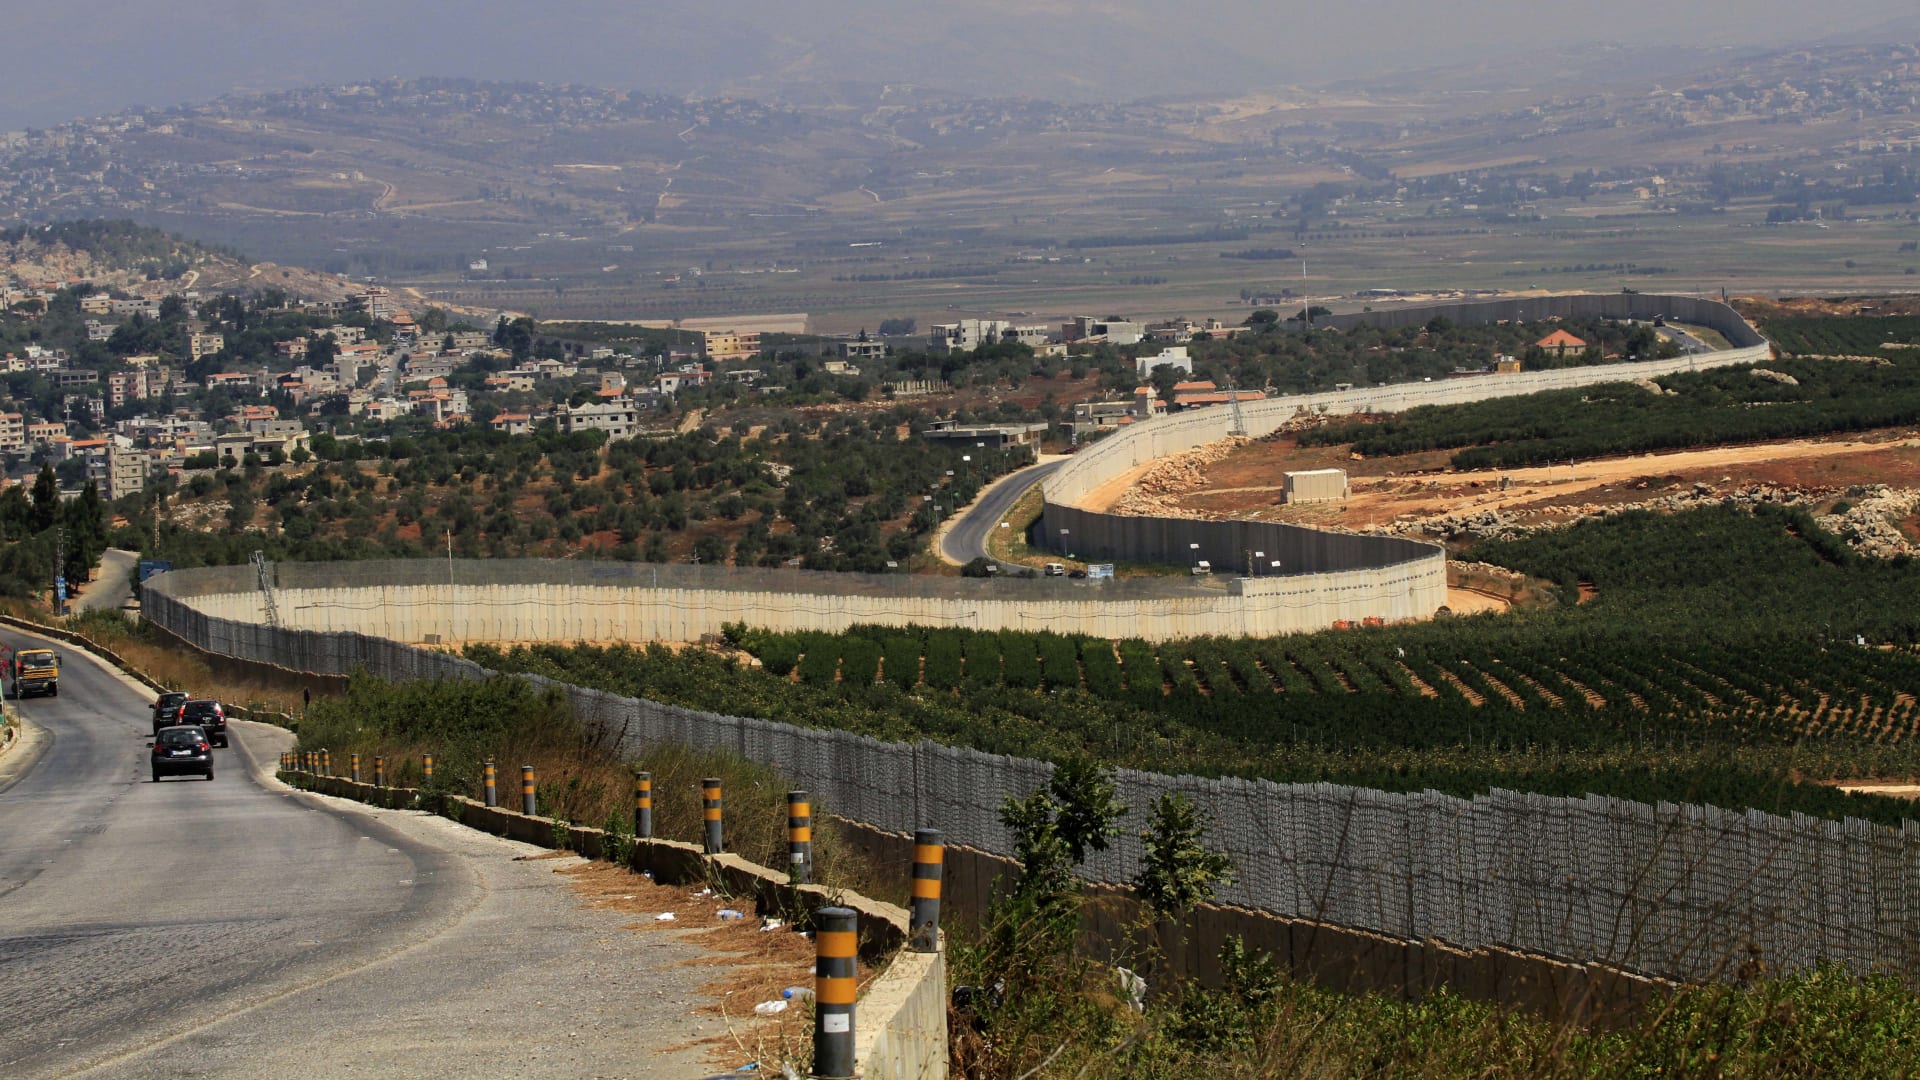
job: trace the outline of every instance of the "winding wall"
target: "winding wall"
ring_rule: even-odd
[[[1436,546],[1399,538],[1335,532],[1279,523],[1192,520],[1111,514],[1082,505],[1095,491],[1140,465],[1225,439],[1234,432],[1232,411],[1213,407],[1136,424],[1086,448],[1042,483],[1045,506],[1039,528],[1043,545],[1085,559],[1184,564],[1204,558],[1215,567],[1247,571],[1247,551],[1263,551],[1282,560],[1282,573],[1298,576],[1379,573],[1382,589],[1390,579],[1410,592],[1391,601],[1391,608],[1428,616],[1444,601],[1444,552]],[[1461,324],[1585,317],[1648,320],[1658,315],[1713,328],[1727,338],[1733,349],[1663,360],[1613,364],[1292,395],[1242,405],[1244,433],[1257,439],[1303,413],[1394,413],[1425,405],[1454,404],[1768,360],[1771,347],[1736,311],[1717,301],[1670,295],[1614,294],[1562,296],[1414,307],[1333,317],[1318,324],[1345,330],[1367,324],[1388,327],[1423,324],[1439,315]]]

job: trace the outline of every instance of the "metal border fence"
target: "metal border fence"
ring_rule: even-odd
[[[1208,842],[1233,858],[1239,871],[1223,902],[1411,939],[1436,939],[1462,948],[1503,947],[1579,962],[1598,961],[1665,978],[1701,980],[1801,969],[1823,960],[1920,977],[1920,823],[1893,829],[1858,820],[1835,821],[1600,797],[1558,798],[1499,791],[1469,799],[1429,792],[1402,794],[1328,784],[1292,784],[1121,771],[1119,797],[1130,809],[1117,842],[1084,867],[1092,880],[1126,884],[1140,870],[1145,814],[1160,793],[1183,791],[1208,811]],[[1048,780],[1050,764],[928,742],[900,743],[682,708],[534,678],[565,691],[583,722],[614,737],[628,754],[662,743],[723,750],[778,769],[794,786],[810,790],[821,810],[897,834],[938,826],[952,843],[1010,856],[1012,840],[998,816],[1005,799],[1025,795]],[[495,674],[461,658],[359,633],[292,630],[210,617],[171,589],[175,573],[148,581],[144,607],[148,620],[207,652],[303,672],[343,676],[361,670],[392,680],[485,678]],[[250,571],[232,567],[230,588],[245,591]],[[212,577],[202,571],[193,591],[211,596]]]

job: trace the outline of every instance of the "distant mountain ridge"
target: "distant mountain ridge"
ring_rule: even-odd
[[[1709,6],[1620,0],[1585,24],[1516,0],[1492,0],[1467,7],[1387,0],[1358,7],[1277,7],[1240,0],[952,0],[930,5],[888,0],[733,0],[719,5],[705,0],[555,0],[532,6],[513,0],[339,0],[324,6],[218,3],[175,6],[104,0],[89,7],[82,29],[69,9],[41,4],[8,13],[9,40],[33,45],[10,54],[8,92],[0,101],[0,130],[45,126],[140,104],[162,109],[231,92],[426,74],[569,82],[683,95],[740,94],[811,99],[838,84],[916,84],[961,97],[1020,96],[1079,102],[1228,94],[1286,86],[1390,81],[1396,73],[1475,63],[1496,74],[1550,52],[1572,56],[1612,39],[1633,50],[1868,40],[1913,17],[1900,0],[1858,0],[1821,14],[1825,39],[1808,37],[1803,10],[1785,0],[1746,0],[1739,20],[1717,19]]]

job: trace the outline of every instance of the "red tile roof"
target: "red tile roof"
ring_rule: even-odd
[[[1535,343],[1537,347],[1544,349],[1583,349],[1587,347],[1587,342],[1562,329],[1557,329]]]

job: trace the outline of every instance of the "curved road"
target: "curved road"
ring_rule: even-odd
[[[941,540],[941,553],[948,561],[963,565],[975,558],[988,557],[987,542],[990,535],[1014,504],[1031,488],[1064,464],[1064,460],[1057,460],[1028,467],[1005,477],[987,489],[944,533]]]
[[[697,1054],[646,1051],[699,1038],[691,976],[660,974],[666,964],[700,956],[691,944],[620,932],[618,916],[586,911],[550,870],[556,863],[514,861],[535,849],[482,836],[430,815],[384,812],[292,791],[268,776],[290,734],[264,725],[234,724],[234,749],[216,751],[216,778],[150,782],[145,767],[150,695],[102,662],[63,644],[61,694],[14,703],[32,732],[0,765],[0,1075],[245,1076],[359,1072],[384,1076],[608,1075],[685,1076],[704,1073]],[[7,631],[0,640],[22,646],[30,637]]]

